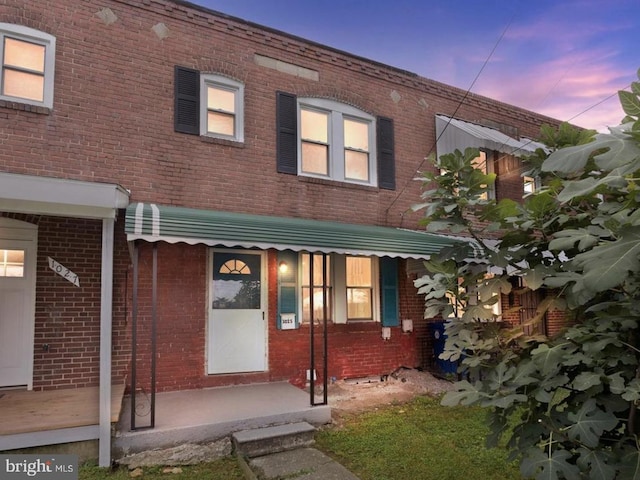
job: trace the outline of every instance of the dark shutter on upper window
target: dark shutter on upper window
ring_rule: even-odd
[[[381,292],[381,320],[382,326],[391,327],[399,326],[399,307],[398,294],[398,258],[382,257],[379,260]]]
[[[200,134],[199,121],[200,115],[199,102],[200,76],[199,71],[184,67],[176,66],[174,80],[175,88],[174,125],[175,131],[183,133],[198,135]]]
[[[292,174],[297,175],[297,97],[292,94],[281,92],[276,92],[276,120],[277,136],[276,140],[277,162],[277,171],[280,173]]]
[[[395,165],[394,142],[394,127],[392,119],[383,117],[377,117],[377,149],[378,171],[378,181],[379,187],[384,189],[395,190]]]

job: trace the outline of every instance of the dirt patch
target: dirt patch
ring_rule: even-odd
[[[436,396],[452,389],[452,383],[436,377],[429,372],[406,368],[400,368],[388,376],[357,379],[340,380],[329,385],[328,394],[328,400],[335,421],[345,414],[356,413],[374,409],[387,405],[391,405],[409,401],[417,395],[431,395]]]

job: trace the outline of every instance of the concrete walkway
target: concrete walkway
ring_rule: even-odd
[[[313,448],[300,448],[248,459],[244,465],[245,474],[249,480],[275,480],[284,478],[293,480],[297,479],[306,480],[360,480],[343,466],[323,453]],[[241,463],[246,461],[244,459],[240,459]]]

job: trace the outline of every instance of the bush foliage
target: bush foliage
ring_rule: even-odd
[[[458,361],[463,378],[443,400],[444,405],[478,405],[489,408],[492,433],[488,443],[495,444],[505,434],[513,458],[519,459],[523,477],[541,479],[640,479],[639,419],[637,413],[640,400],[640,92],[640,82],[633,82],[631,90],[618,93],[627,117],[607,134],[575,129],[565,124],[556,129],[543,126],[540,139],[548,146],[526,159],[530,169],[525,175],[539,178],[543,187],[525,197],[523,202],[488,200],[486,193],[494,178],[472,167],[478,151],[471,149],[442,156],[434,162],[439,173],[424,173],[423,202],[414,208],[424,210],[427,230],[469,235],[471,241],[444,250],[425,264],[429,273],[415,282],[425,299],[425,318],[452,317],[447,323],[447,340],[443,358]],[[545,289],[546,294],[529,326],[534,328],[549,310],[561,309],[570,326],[552,338],[539,334],[525,334],[523,326],[506,327],[496,319],[490,307],[504,294],[518,295],[527,290]],[[520,277],[526,287],[514,289],[512,277]]]

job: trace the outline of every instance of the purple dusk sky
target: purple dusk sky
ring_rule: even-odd
[[[584,127],[605,131],[607,126],[618,125],[623,117],[616,92],[629,86],[640,67],[640,0],[429,0],[190,0],[196,4],[418,74],[422,76],[528,109]],[[492,55],[481,74],[482,65]]]

